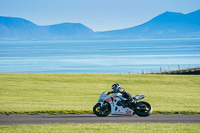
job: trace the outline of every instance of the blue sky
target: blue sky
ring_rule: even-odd
[[[95,31],[103,31],[119,29],[131,27],[141,24],[166,11],[179,12],[186,14],[193,11],[200,9],[200,0],[0,0],[0,16],[4,16],[19,17],[29,20],[36,24],[41,25],[48,25],[62,23],[64,22],[81,23],[89,27]]]

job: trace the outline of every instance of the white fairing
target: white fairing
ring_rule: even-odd
[[[114,115],[133,115],[133,112],[135,112],[131,109],[127,107],[124,108],[123,106],[119,106],[115,105],[118,104],[116,103],[122,100],[118,97],[116,97],[116,98],[111,104],[111,114]]]
[[[98,100],[102,105],[104,100],[105,101],[106,101],[110,104],[111,108],[111,114],[114,115],[133,115],[133,112],[135,112],[131,109],[127,107],[123,108],[125,107],[116,105],[117,103],[123,99],[123,100],[127,100],[125,98],[124,99],[120,93],[114,93],[113,95],[109,95],[103,94],[106,92],[103,92],[100,96]]]

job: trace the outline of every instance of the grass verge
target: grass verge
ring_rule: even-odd
[[[179,113],[183,114],[192,113],[200,114],[200,108],[199,104],[200,98],[199,96],[200,92],[200,75],[131,75],[97,74],[45,74],[23,73],[0,73],[0,113],[9,114],[9,113],[30,114],[38,114],[45,113],[43,114],[84,113],[92,113],[92,108],[96,103],[99,96],[102,92],[106,90],[110,90],[112,84],[117,82],[124,88],[133,95],[140,94],[146,94],[147,96],[144,100],[150,103],[153,107],[155,113]]]
[[[0,114],[4,114],[8,115],[13,114],[25,114],[29,115],[40,114],[93,114],[93,111],[91,110],[78,110],[80,111],[74,110],[62,110],[58,111],[52,110],[54,111],[47,110],[49,111],[36,111],[22,112],[24,111],[19,112],[11,111],[13,112],[8,112],[4,111],[0,112]],[[200,112],[196,111],[153,111],[153,114],[200,114]]]
[[[60,133],[64,132],[71,133],[96,133],[100,132],[102,133],[113,132],[117,132],[121,133],[123,132],[130,133],[134,132],[135,133],[142,133],[140,132],[149,133],[175,133],[173,132],[180,133],[191,133],[200,132],[200,124],[149,124],[145,123],[139,124],[140,123],[128,124],[110,124],[107,123],[103,124],[68,124],[42,125],[24,125],[4,126],[0,126],[0,132],[3,133],[14,133],[12,132],[19,133],[25,132],[34,133],[41,133],[39,132],[46,133]]]

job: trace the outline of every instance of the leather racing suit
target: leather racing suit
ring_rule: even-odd
[[[128,102],[132,102],[133,100],[133,99],[132,95],[127,92],[126,90],[121,87],[119,87],[119,89],[108,92],[107,95],[114,93],[121,93],[123,97],[128,99]]]

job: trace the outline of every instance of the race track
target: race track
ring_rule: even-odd
[[[73,114],[45,115],[20,115],[16,114],[10,115],[5,115],[1,114],[0,117],[0,125],[9,125],[28,124],[58,124],[77,123],[200,123],[200,115],[179,115],[175,114],[171,115],[166,115],[154,114],[148,117],[130,116],[114,116],[110,115],[107,117],[98,117],[93,114],[77,114],[71,115]]]

